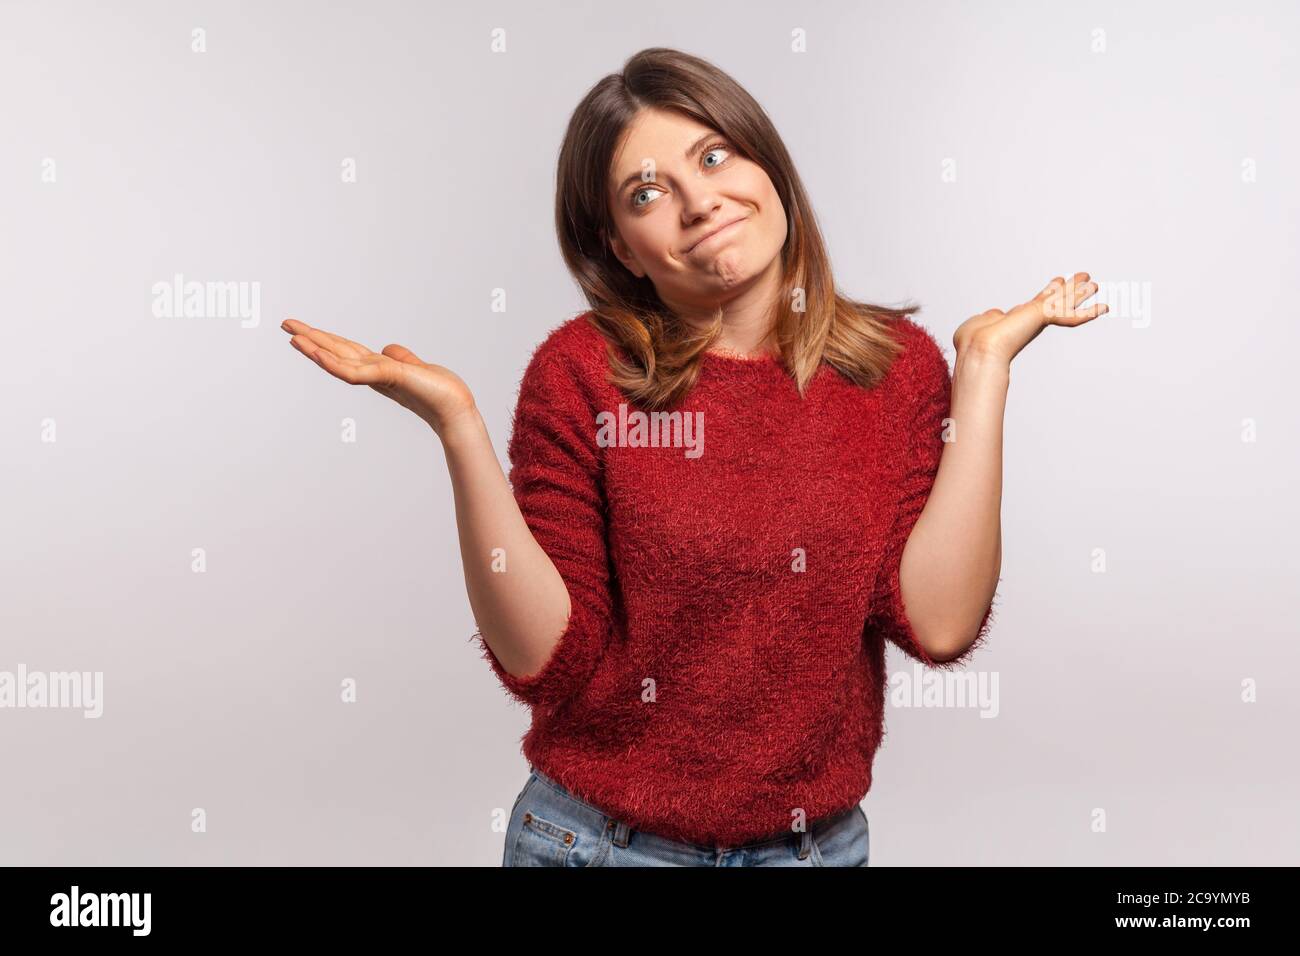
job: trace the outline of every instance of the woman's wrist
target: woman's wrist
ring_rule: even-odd
[[[1005,381],[1009,383],[1010,371],[1010,362],[1003,357],[974,347],[957,350],[953,373],[954,382],[958,379]]]
[[[449,452],[480,441],[487,436],[486,424],[476,406],[472,406],[452,419],[433,429]]]

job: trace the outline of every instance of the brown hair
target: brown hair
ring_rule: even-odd
[[[591,320],[610,346],[620,347],[630,362],[610,348],[611,381],[636,403],[654,410],[674,406],[697,381],[702,354],[721,335],[721,320],[704,333],[678,320],[660,300],[649,277],[636,277],[618,260],[607,242],[615,227],[608,205],[608,180],[613,154],[625,129],[640,110],[647,107],[676,110],[719,132],[767,173],[786,211],[788,230],[783,252],[782,291],[769,318],[784,365],[802,395],[823,360],[860,386],[871,387],[884,375],[902,346],[886,329],[889,322],[920,307],[890,308],[851,301],[836,290],[828,256],[808,198],[785,145],[762,107],[732,78],[706,60],[672,49],[656,47],[642,50],[627,60],[621,72],[605,76],[587,93],[572,115],[560,150],[557,173],[556,224],[562,255],[592,308]],[[794,298],[801,289],[803,310],[796,310]]]

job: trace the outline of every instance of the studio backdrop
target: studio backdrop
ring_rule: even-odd
[[[332,379],[287,347],[280,323],[289,316],[379,349],[395,341],[458,373],[472,388],[503,466],[520,379],[536,345],[587,306],[559,256],[553,215],[557,150],[570,114],[585,92],[639,49],[666,45],[709,59],[746,87],[770,114],[806,184],[844,293],[869,302],[921,305],[915,316],[953,356],[952,332],[971,315],[1024,301],[1052,276],[1087,269],[1110,313],[1078,330],[1049,328],[1012,365],[1005,425],[1002,570],[995,627],[956,685],[890,648],[887,737],[863,806],[872,823],[871,864],[1284,864],[1298,859],[1300,783],[1293,742],[1300,712],[1297,527],[1296,264],[1300,259],[1300,11],[1291,3],[777,3],[4,3],[0,6],[4,146],[0,151],[0,448],[0,861],[9,864],[500,864],[504,819],[529,770],[519,750],[529,711],[508,698],[476,645],[443,449],[428,426],[371,390]]]

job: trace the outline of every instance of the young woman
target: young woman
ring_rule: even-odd
[[[504,865],[867,865],[869,826],[861,807],[883,731],[886,641],[931,667],[954,667],[964,662],[988,633],[1000,571],[1001,437],[1011,360],[1048,325],[1076,326],[1106,310],[1079,304],[1097,290],[1086,273],[1055,279],[1028,303],[978,314],[956,330],[954,372],[934,338],[903,310],[861,304],[838,294],[812,208],[786,148],[763,110],[736,82],[703,59],[653,47],[592,88],[573,114],[560,152],[556,212],[561,249],[591,308],[554,329],[534,353],[523,376],[509,449],[508,483],[469,389],[458,376],[396,344],[377,352],[299,321],[285,321],[293,345],[343,382],[369,385],[422,417],[441,438],[453,486],[462,557],[482,653],[511,696],[531,707],[532,724],[522,746],[532,773],[514,805],[506,835]]]

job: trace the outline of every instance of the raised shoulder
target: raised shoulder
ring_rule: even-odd
[[[581,372],[588,373],[595,367],[606,362],[605,339],[589,320],[590,312],[584,312],[565,321],[552,329],[534,350],[529,364],[546,364],[559,363]]]
[[[946,351],[928,328],[908,316],[899,316],[893,326],[905,348],[897,355],[886,377],[888,388],[903,407],[914,407],[917,403],[940,394],[946,395],[951,378]]]
[[[517,443],[533,444],[547,436],[554,438],[554,429],[558,426],[593,435],[596,411],[609,405],[608,362],[604,337],[587,319],[587,312],[567,320],[552,329],[532,352],[519,385],[518,400],[512,422],[511,457],[514,459]]]
[[[551,329],[531,354],[520,385],[521,393],[562,389],[576,394],[586,405],[608,400],[608,354],[605,338],[589,321],[590,313],[584,312],[565,321]]]

